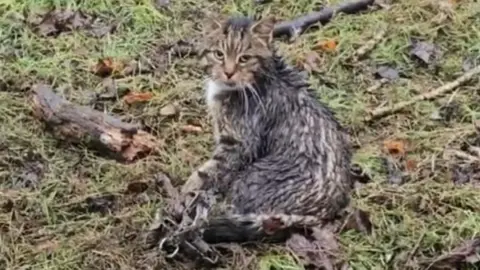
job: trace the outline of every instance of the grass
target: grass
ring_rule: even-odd
[[[205,160],[211,150],[211,132],[202,98],[202,73],[194,59],[181,59],[169,66],[163,73],[138,75],[117,81],[125,88],[154,92],[154,98],[147,103],[128,107],[120,100],[104,103],[104,111],[145,124],[163,142],[160,152],[128,165],[99,157],[85,146],[58,142],[32,115],[25,86],[39,82],[51,83],[58,93],[74,103],[87,104],[92,93],[102,91],[102,80],[89,71],[98,59],[108,57],[118,60],[128,60],[147,54],[154,44],[172,42],[189,35],[198,21],[198,11],[237,12],[246,14],[271,13],[285,19],[295,17],[318,8],[320,4],[333,4],[341,1],[277,1],[264,5],[256,5],[251,1],[172,1],[167,10],[157,10],[150,1],[2,0],[0,4],[0,142],[0,240],[0,269],[138,269],[155,261],[164,270],[162,259],[142,250],[139,239],[142,231],[148,228],[156,208],[162,203],[160,195],[150,188],[143,194],[124,194],[130,182],[149,181],[157,171],[165,171],[178,183]],[[362,120],[366,110],[402,101],[441,85],[462,73],[462,63],[467,56],[480,55],[480,6],[472,0],[459,1],[450,20],[438,22],[442,6],[434,0],[393,1],[390,9],[338,17],[321,29],[306,33],[293,43],[278,42],[279,49],[292,65],[319,41],[334,38],[338,45],[335,53],[319,52],[321,63],[317,66],[323,75],[311,74],[310,81],[321,99],[333,109],[340,120],[351,131],[352,139],[358,146],[354,158],[374,179],[354,192],[354,205],[370,213],[375,228],[371,236],[349,230],[340,236],[345,256],[353,269],[406,269],[405,262],[410,258],[412,269],[418,268],[417,259],[437,255],[480,233],[480,191],[469,187],[453,186],[448,166],[453,162],[442,155],[445,145],[458,146],[472,130],[472,124],[480,115],[478,82],[461,87],[452,94],[433,101],[420,102],[402,112],[379,120],[366,127]],[[49,7],[81,9],[119,24],[113,35],[102,38],[89,37],[81,30],[55,37],[39,37],[19,19],[28,10],[33,12]],[[409,182],[401,186],[389,185],[382,163],[382,142],[387,139],[401,139],[408,142],[408,156],[418,162]],[[303,269],[295,258],[282,251],[265,250],[253,255],[250,269]],[[444,51],[437,68],[424,67],[409,57],[409,45],[412,37],[435,43]],[[371,93],[366,91],[375,81],[371,67],[386,64],[398,69],[405,76]],[[356,49],[374,36],[375,32],[388,27],[387,35],[356,69],[346,64]],[[92,212],[87,198],[111,194],[115,198],[107,213]],[[452,101],[459,105],[449,121],[433,121],[431,114]],[[160,108],[175,101],[182,110],[177,117],[169,118],[159,115]],[[182,133],[181,127],[191,123],[202,126],[204,133]],[[334,86],[322,85],[321,78],[328,78]],[[25,185],[25,179],[30,179],[31,185]],[[409,255],[416,246],[416,254]],[[24,176],[28,170],[33,176]]]

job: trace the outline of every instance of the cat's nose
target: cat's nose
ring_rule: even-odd
[[[230,72],[226,71],[224,73],[228,80],[229,79],[234,75],[234,72]]]

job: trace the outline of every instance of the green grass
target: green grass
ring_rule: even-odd
[[[155,210],[162,202],[161,196],[150,187],[144,194],[123,194],[129,182],[150,181],[156,172],[165,171],[178,184],[208,157],[212,145],[211,130],[206,116],[201,87],[203,75],[194,59],[178,59],[162,73],[140,75],[119,79],[118,84],[133,90],[152,91],[155,97],[147,103],[128,107],[121,100],[105,103],[105,111],[146,125],[153,134],[161,139],[161,151],[129,165],[99,157],[85,146],[60,143],[32,116],[25,86],[39,82],[51,83],[60,95],[78,104],[87,104],[92,93],[102,91],[102,80],[89,71],[98,59],[108,57],[126,61],[147,55],[158,43],[169,43],[190,35],[199,18],[196,14],[205,10],[248,14],[271,13],[285,19],[295,17],[318,8],[318,3],[333,4],[341,1],[275,1],[266,5],[256,5],[251,1],[172,1],[167,10],[157,10],[150,1],[2,0],[0,7],[0,205],[0,269],[138,269],[144,265],[158,263],[161,270],[166,267],[160,257],[141,250],[140,234],[149,227]],[[461,138],[472,132],[472,121],[479,119],[478,81],[461,87],[453,93],[435,100],[420,102],[397,114],[382,118],[368,127],[362,122],[366,111],[382,105],[394,104],[441,85],[462,73],[462,63],[466,56],[480,55],[480,6],[472,0],[459,1],[451,19],[436,24],[436,17],[441,11],[436,1],[394,1],[390,9],[338,17],[321,29],[306,33],[293,43],[277,42],[282,54],[293,64],[319,40],[334,39],[339,43],[335,53],[319,52],[321,63],[318,67],[323,77],[334,83],[334,88],[321,84],[321,75],[311,74],[310,81],[321,99],[333,109],[340,120],[351,132],[352,140],[359,145],[354,158],[373,177],[373,181],[354,192],[354,205],[371,213],[371,220],[375,227],[371,236],[351,231],[340,235],[345,256],[353,269],[406,269],[405,263],[414,246],[418,247],[411,260],[440,254],[480,233],[480,191],[469,187],[454,187],[447,167],[452,161],[442,155],[445,145],[458,146]],[[53,6],[84,10],[119,24],[113,35],[95,39],[78,30],[55,38],[38,36],[20,20],[25,11],[36,11]],[[382,142],[386,139],[403,139],[409,142],[408,156],[417,160],[418,166],[409,183],[398,187],[387,184],[385,170],[379,159],[382,155]],[[435,43],[442,49],[443,55],[436,70],[423,67],[409,57],[409,41],[414,37]],[[251,269],[304,269],[286,252],[264,250],[249,264]],[[384,86],[372,93],[365,92],[375,81],[372,71],[376,65],[389,64],[407,76]],[[374,36],[376,31],[387,28],[387,35],[356,69],[346,64],[356,49]],[[116,206],[105,215],[83,211],[86,198],[104,194],[115,194]],[[32,166],[41,163],[44,171],[36,187],[21,187],[13,185],[28,164]],[[451,100],[459,104],[458,113],[447,123],[431,120],[430,115]],[[178,117],[168,118],[159,115],[160,108],[174,101],[182,108]],[[199,134],[181,132],[181,127],[192,123],[202,126],[204,132]]]

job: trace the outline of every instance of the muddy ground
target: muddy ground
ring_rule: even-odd
[[[341,1],[276,0],[272,1],[155,1],[5,0],[0,5],[0,269],[149,269],[155,265],[160,269],[184,269],[182,264],[168,264],[159,256],[142,248],[141,235],[150,225],[156,208],[162,205],[162,196],[154,181],[156,172],[166,172],[177,186],[210,155],[212,138],[201,89],[205,74],[194,57],[166,57],[162,45],[193,38],[199,30],[199,24],[206,12],[257,14],[274,14],[281,19],[290,19]],[[293,42],[278,40],[278,47],[289,63],[309,72],[311,84],[322,101],[329,105],[349,131],[355,146],[355,161],[371,179],[357,185],[353,205],[369,213],[373,229],[371,235],[350,229],[339,236],[343,259],[354,269],[424,269],[470,262],[464,269],[479,267],[474,245],[454,256],[448,256],[453,249],[478,236],[480,229],[480,140],[475,124],[480,115],[480,82],[477,75],[462,85],[430,100],[421,100],[388,115],[366,122],[369,111],[410,100],[454,80],[480,64],[480,3],[472,0],[382,1],[382,7],[357,14],[338,16],[322,28],[306,32]],[[160,141],[155,152],[128,165],[106,157],[84,144],[74,144],[60,140],[46,129],[44,124],[33,116],[28,96],[32,85],[39,82],[51,85],[57,94],[74,103],[89,106],[128,121],[140,123]],[[297,257],[281,246],[263,246],[253,250],[249,249],[232,257],[225,269],[305,269]],[[370,41],[374,47],[355,60],[358,49]]]

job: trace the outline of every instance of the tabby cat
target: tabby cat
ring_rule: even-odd
[[[347,134],[328,108],[315,98],[306,80],[297,69],[289,66],[276,53],[272,39],[275,20],[272,16],[257,20],[241,16],[234,16],[222,19],[211,19],[205,30],[201,57],[207,61],[210,75],[206,83],[206,100],[213,123],[215,146],[212,157],[192,174],[181,190],[185,193],[199,189],[216,189],[234,209],[210,219],[204,231],[204,239],[208,242],[248,241],[271,235],[287,227],[313,226],[334,218],[348,206],[353,183],[350,174],[351,149]]]

